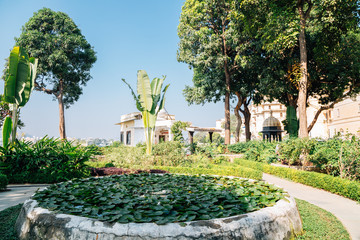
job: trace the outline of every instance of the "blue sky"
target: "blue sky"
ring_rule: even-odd
[[[177,62],[176,57],[179,39],[177,35],[177,28],[183,0],[134,0],[130,1],[118,0],[89,1],[85,0],[0,0],[0,64],[1,70],[14,44],[14,37],[18,37],[21,32],[21,28],[35,12],[44,7],[64,12],[70,16],[78,26],[89,43],[94,47],[98,59],[91,71],[92,79],[88,82],[79,101],[65,111],[65,118],[67,136],[81,138],[90,137],[119,139],[119,126],[113,125],[119,121],[121,115],[137,111],[134,101],[127,86],[120,79],[124,78],[135,88],[137,70],[143,69],[148,72],[150,79],[167,75],[166,82],[171,84],[167,94],[165,107],[170,114],[175,114],[177,120],[190,121],[196,126],[208,127],[215,126],[215,121],[224,116],[223,103],[208,103],[203,106],[194,105],[188,106],[182,94],[185,85],[192,85],[192,72],[186,64]],[[26,125],[22,132],[40,137],[46,135],[59,137],[58,125],[59,121],[57,101],[52,101],[52,96],[39,92],[34,91],[28,103],[21,111],[21,118]],[[0,82],[0,91],[3,92],[3,82]]]

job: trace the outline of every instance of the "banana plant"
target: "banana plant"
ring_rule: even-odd
[[[130,85],[123,78],[122,80],[130,89],[133,96],[136,102],[137,109],[141,112],[145,130],[146,142],[146,153],[151,154],[157,116],[160,111],[164,108],[165,100],[165,94],[170,84],[166,85],[163,90],[162,88],[165,77],[161,78],[155,78],[150,82],[149,78],[145,70],[139,70],[137,73],[137,96]],[[162,91],[162,96],[160,95]]]
[[[34,87],[34,83],[36,75],[38,60],[32,57],[30,59],[27,52],[21,47],[17,46],[13,48],[10,54],[8,67],[6,71],[5,78],[4,95],[3,102],[9,103],[10,109],[12,112],[12,122],[6,118],[3,127],[3,147],[7,146],[11,131],[11,142],[14,143],[16,138],[16,134],[18,118],[18,113],[20,108],[24,106],[28,102],[31,93]]]

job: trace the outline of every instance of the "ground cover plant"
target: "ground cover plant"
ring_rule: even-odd
[[[36,193],[33,198],[38,201],[40,206],[60,213],[71,214],[94,218],[104,221],[125,223],[132,222],[154,222],[158,224],[164,224],[170,222],[179,222],[197,220],[204,220],[231,216],[253,211],[273,205],[287,194],[283,190],[260,181],[251,182],[245,179],[208,176],[197,176],[164,174],[163,175],[143,173],[137,174],[122,175],[99,178],[80,179],[52,185],[48,189]]]

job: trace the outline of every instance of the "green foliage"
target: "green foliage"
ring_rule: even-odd
[[[295,108],[292,106],[287,106],[286,114],[286,118],[283,122],[284,128],[289,134],[291,138],[296,138],[298,137],[299,123],[297,117]]]
[[[249,160],[269,163],[278,161],[277,160],[277,156],[275,152],[275,147],[278,143],[277,142],[257,141],[250,141],[246,142],[241,142],[234,144],[228,146],[228,150],[231,152],[236,153],[242,153],[244,154],[244,158]]]
[[[188,167],[182,167],[156,166],[157,168],[168,171],[172,173],[191,174],[207,174],[211,175],[228,176],[233,176],[253,179],[257,180],[261,180],[262,178],[262,172],[260,171],[245,167],[224,167],[226,168],[216,165],[209,165],[210,168]]]
[[[154,222],[158,224],[165,224],[171,222],[183,222],[195,220],[205,220],[232,216],[254,211],[268,206],[272,206],[286,195],[282,190],[274,186],[258,181],[252,182],[244,179],[208,176],[191,176],[166,174],[162,175],[154,174],[130,174],[99,178],[80,179],[53,185],[42,191],[36,193],[33,198],[37,200],[42,207],[62,213],[94,218],[104,221],[124,223],[135,222],[139,223],[146,222]]]
[[[8,183],[8,181],[7,176],[3,174],[0,172],[0,191],[3,190],[5,190]]]
[[[280,143],[280,147],[278,151],[280,159],[285,163],[287,163],[290,165],[300,165],[305,166],[309,165],[309,155],[312,155],[315,149],[316,143],[317,145],[317,139],[301,138],[303,139],[297,138],[294,139],[292,138],[289,139]],[[300,156],[304,153],[304,157],[302,161],[300,161]]]
[[[328,212],[314,205],[300,199],[296,199],[297,206],[302,219],[303,226],[303,230],[304,234],[295,238],[295,240],[316,239],[333,240],[335,239],[340,240],[350,240],[349,234],[343,225],[335,216]]]
[[[15,228],[15,224],[22,207],[22,203],[18,205],[14,206],[6,209],[2,211],[0,211],[0,239],[5,240],[19,240]]]
[[[7,116],[4,121],[4,122],[2,130],[2,134],[3,146],[8,146],[10,138],[12,127],[12,121],[11,117]]]
[[[238,159],[235,163],[241,166],[247,167],[255,169],[283,178],[287,179],[310,186],[328,191],[360,202],[360,182],[343,179],[338,177],[334,177],[329,175],[320,173],[297,170],[289,168],[279,167],[272,166],[267,164],[244,160]]]
[[[73,146],[71,142],[63,141],[56,139],[46,137],[34,143],[31,142],[19,141],[15,144],[4,148],[0,148],[0,160],[6,167],[3,171],[8,177],[10,183],[50,183],[69,180],[74,178],[89,177],[89,172],[85,162],[92,158],[97,152],[92,148],[84,148],[79,145]]]
[[[137,74],[137,96],[129,84],[123,78],[122,80],[130,89],[136,103],[137,109],[142,112],[142,117],[144,125],[145,130],[146,142],[146,153],[150,155],[152,151],[152,146],[155,128],[156,121],[158,113],[164,108],[165,100],[165,94],[169,86],[169,84],[162,89],[163,84],[165,77],[161,78],[155,78],[150,82],[149,78],[145,70],[139,70]],[[162,91],[162,96],[160,95]]]
[[[35,90],[44,91],[47,93],[52,94],[56,97],[60,93],[59,84],[61,79],[64,85],[62,90],[64,95],[63,101],[66,108],[70,107],[73,103],[77,101],[82,93],[82,87],[91,79],[90,70],[96,59],[95,52],[92,47],[86,40],[77,26],[71,18],[66,14],[62,12],[55,12],[48,8],[44,8],[36,12],[23,27],[20,37],[15,39],[17,44],[26,48],[31,55],[39,59],[38,74],[35,85]]]
[[[186,158],[186,154],[184,146],[181,142],[175,141],[167,141],[169,142],[164,142],[154,145],[153,151],[152,153],[154,157],[154,159],[153,164],[157,166],[180,166],[186,163],[187,162]]]
[[[152,157],[145,154],[145,147],[133,147],[122,145],[117,146],[119,147],[108,147],[104,148],[104,159],[101,160],[102,165],[96,165],[96,162],[88,162],[87,164],[93,167],[103,167],[104,164],[109,163],[113,163],[116,167],[127,168],[131,168],[135,165],[149,166],[153,164],[153,160]]]
[[[186,128],[190,126],[190,123],[188,122],[176,121],[171,127],[171,131],[174,136],[174,141],[178,141],[183,142],[184,140],[182,133],[182,130],[186,130]]]
[[[24,106],[28,102],[31,93],[34,87],[34,83],[36,75],[38,60],[34,58],[29,58],[28,54],[23,47],[15,46],[10,54],[8,66],[5,73],[5,81],[3,101],[11,105],[12,109],[12,124],[9,118],[6,118],[5,122],[3,126],[3,146],[7,146],[9,141],[10,135],[11,132],[11,142],[15,143],[18,119],[18,108]]]

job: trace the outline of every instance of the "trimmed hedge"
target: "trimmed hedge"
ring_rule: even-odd
[[[156,166],[157,169],[165,170],[170,172],[171,173],[197,174],[208,174],[212,175],[231,176],[240,177],[253,179],[256,180],[261,180],[262,178],[262,173],[261,171],[245,167],[234,167],[223,169],[217,168],[213,169],[201,168],[179,167],[161,166]]]
[[[0,190],[5,190],[8,183],[8,180],[6,175],[0,173]]]
[[[355,181],[351,181],[346,179],[342,179],[338,177],[334,177],[330,175],[315,172],[311,172],[282,167],[278,167],[272,166],[268,164],[239,159],[236,159],[235,163],[241,166],[250,168],[254,169],[283,178],[284,178],[313,187],[322,189],[360,202],[360,183]]]

